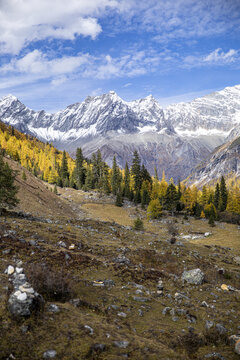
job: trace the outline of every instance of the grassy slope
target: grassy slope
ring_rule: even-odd
[[[225,292],[217,290],[223,282],[239,288],[239,266],[231,259],[239,253],[240,234],[237,226],[220,224],[212,230],[206,222],[192,219],[183,222],[182,217],[178,219],[179,231],[185,234],[199,232],[212,231],[213,235],[205,239],[185,243],[185,247],[167,244],[168,237],[164,221],[149,223],[144,220],[146,231],[141,234],[123,226],[131,224],[136,215],[144,216],[141,210],[134,207],[118,208],[113,205],[111,197],[107,198],[67,189],[59,189],[61,196],[56,196],[46,189],[46,185],[27,173],[27,183],[20,179],[21,193],[20,209],[51,218],[58,221],[51,224],[23,219],[7,219],[6,228],[16,232],[13,237],[8,236],[2,237],[0,252],[10,248],[10,254],[3,254],[0,266],[0,344],[1,352],[0,359],[5,359],[12,353],[17,359],[26,360],[42,359],[43,352],[49,349],[55,349],[58,354],[57,359],[67,360],[92,359],[122,359],[125,353],[131,359],[189,359],[185,349],[179,346],[172,348],[172,342],[192,325],[200,335],[204,330],[205,321],[210,320],[225,325],[230,334],[238,333],[240,293]],[[46,263],[52,272],[64,271],[70,275],[74,285],[75,297],[82,299],[81,307],[74,307],[69,301],[61,302],[55,300],[47,301],[44,312],[37,316],[17,322],[11,318],[6,308],[8,279],[3,272],[8,264],[14,264],[15,259],[22,259],[25,268],[34,263]],[[205,271],[207,282],[201,286],[182,286],[180,276],[184,268],[192,269],[198,267]],[[205,354],[214,351],[220,352],[227,359],[237,359],[232,347],[221,341],[215,345],[212,343],[204,346],[194,355],[196,359],[202,359]],[[165,306],[186,309],[198,318],[195,324],[190,324],[185,316],[179,316],[175,323],[170,315],[161,315]],[[92,286],[92,280],[114,279],[115,285],[112,289]],[[174,301],[174,293],[183,292],[190,298],[190,302],[178,304]],[[97,343],[107,344],[106,350],[99,354],[90,351],[91,346]],[[158,277],[162,277],[164,285],[164,297],[158,297],[156,293]],[[119,255],[124,255],[131,261],[131,265],[119,265],[113,260]],[[47,308],[50,302],[58,304],[60,312],[56,314],[48,313]],[[125,349],[119,349],[113,344],[117,340],[128,340],[130,345]],[[144,286],[142,295],[136,294],[135,282]],[[147,297],[148,301],[143,303],[134,300],[134,296]],[[216,267],[224,267],[227,275],[218,275]],[[60,239],[68,245],[66,249],[56,245]],[[92,327],[95,333],[91,336],[84,325]],[[203,300],[214,307],[200,307]],[[22,332],[22,325],[28,326],[27,334]],[[126,313],[126,318],[118,317],[118,312]],[[76,244],[74,251],[67,248],[72,244]],[[38,246],[29,244],[33,238]],[[118,309],[109,308],[110,305],[117,305]],[[26,243],[19,242],[19,238],[25,239]],[[179,277],[173,282],[173,274]],[[229,250],[221,246],[227,246],[233,248]],[[66,260],[66,252],[71,258]],[[217,301],[212,294],[218,296]],[[211,245],[206,248],[203,244]]]

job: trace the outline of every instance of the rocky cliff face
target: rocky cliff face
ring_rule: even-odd
[[[211,183],[217,180],[222,176],[233,176],[240,179],[240,137],[238,137],[217,148],[204,162],[200,163],[188,180],[189,183],[193,183],[198,186],[202,186],[208,183]]]
[[[61,149],[65,149],[74,155],[77,147],[82,147],[85,155],[89,156],[98,149],[102,151],[104,160],[110,164],[114,155],[116,155],[120,166],[124,166],[126,160],[131,162],[133,151],[138,150],[143,162],[152,174],[155,165],[159,172],[165,170],[167,177],[184,178],[189,175],[198,162],[204,159],[218,146],[240,134],[240,86],[234,86],[195,100],[189,103],[179,103],[163,109],[151,95],[143,99],[130,102],[123,101],[115,92],[111,91],[107,94],[94,97],[88,97],[81,103],[77,103],[69,106],[64,110],[53,114],[49,114],[43,111],[36,112],[27,108],[16,97],[9,95],[0,100],[0,120],[17,128],[21,131],[32,134],[45,141],[49,141]]]

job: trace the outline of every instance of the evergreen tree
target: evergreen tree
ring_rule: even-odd
[[[76,162],[75,175],[77,187],[79,189],[81,189],[85,182],[86,173],[85,169],[83,165],[84,158],[83,157],[82,150],[81,148],[77,148],[76,153]]]
[[[227,206],[227,201],[228,195],[227,191],[224,177],[222,176],[220,184],[220,202],[219,207],[220,211],[225,211]]]
[[[139,192],[140,194],[141,184],[142,183],[141,172],[140,159],[137,151],[134,151],[133,160],[131,170],[131,175],[133,176],[134,182],[134,188],[135,192]]]
[[[173,216],[173,213],[176,208],[177,203],[178,199],[178,196],[176,188],[174,184],[172,183],[170,183],[167,188],[166,196],[165,199],[165,203],[167,210],[171,211]]]
[[[159,180],[158,174],[156,166],[154,168],[154,178],[155,180]]]
[[[65,149],[63,152],[61,165],[60,170],[60,176],[62,180],[65,184],[69,182],[67,181],[69,178],[68,164]]]
[[[219,209],[220,199],[220,192],[219,183],[217,183],[215,188],[214,197],[214,205],[216,209]]]
[[[56,194],[58,194],[57,189],[56,183],[54,186],[54,191],[53,189],[54,194],[58,195]]]
[[[14,207],[19,201],[16,197],[18,190],[14,183],[16,176],[16,171],[14,171],[10,168],[8,164],[4,162],[2,155],[0,153],[0,213],[6,207]]]
[[[106,194],[110,194],[111,192],[111,190],[109,178],[109,168],[106,163],[104,163],[103,170],[103,189]]]
[[[85,182],[84,189],[86,191],[92,189],[93,189],[93,177],[92,172],[90,166],[87,171]]]
[[[125,165],[124,178],[124,196],[129,199],[130,199],[131,194],[130,193],[130,173],[127,161]]]
[[[123,205],[123,203],[122,192],[119,190],[116,196],[116,198],[115,205],[119,207],[122,207]]]
[[[112,170],[111,183],[112,191],[113,195],[116,195],[119,190],[120,184],[120,175],[118,167],[116,162],[116,158],[114,155],[113,160]]]
[[[145,167],[146,166],[142,165],[141,170],[140,176],[141,180],[141,184],[144,181],[148,181],[151,185],[152,181],[152,180],[151,176],[148,171]]]

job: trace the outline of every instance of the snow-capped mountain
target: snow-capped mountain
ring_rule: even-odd
[[[188,103],[179,103],[163,109],[157,101],[151,95],[143,99],[127,102],[123,100],[113,91],[100,96],[88,97],[81,103],[70,105],[65,110],[52,114],[41,111],[36,112],[26,107],[15,97],[11,95],[5,97],[0,100],[0,120],[17,128],[21,131],[34,135],[42,140],[51,142],[60,149],[65,149],[73,155],[77,147],[82,147],[85,155],[89,156],[98,149],[101,150],[105,161],[111,163],[113,156],[116,155],[119,165],[124,166],[126,160],[131,162],[133,151],[138,150],[143,162],[152,173],[155,165],[159,172],[165,170],[167,177],[183,178],[189,175],[196,164],[206,158],[213,150],[217,146],[232,138],[240,133],[240,86],[226,88],[222,91],[216,92]]]
[[[233,140],[231,140],[219,147],[203,162],[199,164],[193,173],[188,179],[187,182],[191,184],[193,183],[198,186],[202,186],[206,184],[213,183],[220,179],[222,175],[223,176],[228,177],[240,178],[240,137],[238,137]]]

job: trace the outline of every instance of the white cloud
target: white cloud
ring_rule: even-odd
[[[231,49],[229,51],[225,52],[220,48],[218,48],[206,55],[193,55],[185,57],[182,67],[189,68],[199,67],[206,66],[213,66],[211,65],[219,66],[228,65],[234,63],[239,62],[240,58],[239,55],[240,51],[239,50]]]
[[[39,75],[41,77],[46,77],[57,76],[63,74],[70,74],[82,67],[80,66],[89,62],[90,56],[87,54],[76,56],[65,56],[61,58],[57,58],[49,60],[45,54],[38,50],[34,50],[19,59],[16,58],[12,59],[10,63],[3,65],[0,69],[0,73],[14,73]]]
[[[5,53],[18,54],[21,49],[33,41],[49,39],[66,39],[73,40],[78,36],[89,36],[94,40],[102,30],[97,18],[110,8],[115,8],[118,2],[114,0],[68,0],[67,2],[64,0],[25,0],[21,1],[15,0],[4,0],[0,2],[0,53]]]
[[[218,48],[205,57],[203,60],[204,61],[208,63],[215,64],[227,64],[236,61],[238,55],[238,51],[233,49],[231,49],[227,52],[225,53],[221,50],[223,49]]]

